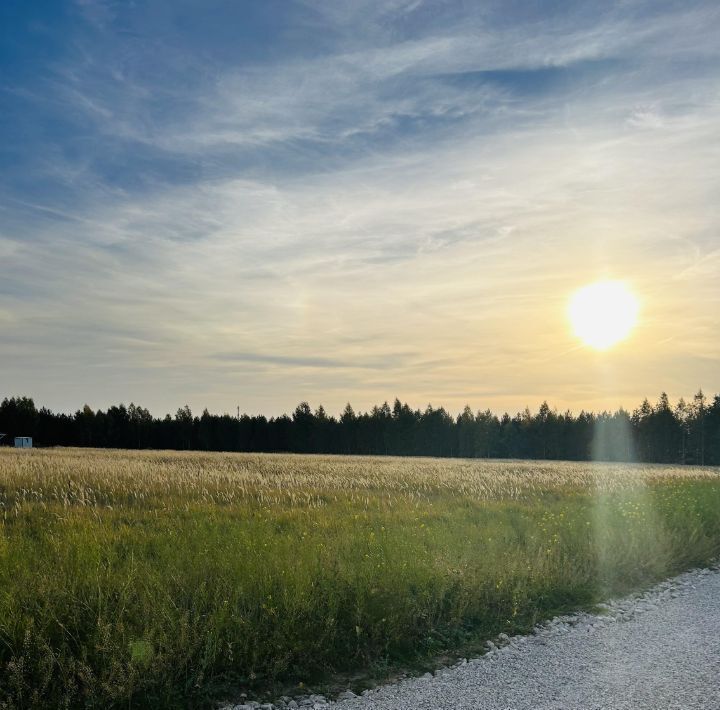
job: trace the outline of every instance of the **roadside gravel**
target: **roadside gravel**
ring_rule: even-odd
[[[694,570],[657,585],[643,594],[604,604],[601,616],[583,613],[555,618],[528,636],[502,637],[488,643],[489,654],[418,678],[405,679],[356,696],[347,690],[333,703],[318,695],[292,699],[288,697],[269,705],[245,701],[234,710],[301,708],[342,710],[720,710],[720,568]]]
[[[513,710],[699,709],[720,710],[720,569],[692,571],[658,585],[640,597],[621,600],[605,605],[605,616],[582,614],[557,618],[531,636],[510,638],[504,646],[482,657],[425,677],[406,680],[371,691],[368,695],[332,704],[338,710],[392,709]]]

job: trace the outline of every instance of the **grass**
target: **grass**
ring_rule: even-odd
[[[17,451],[0,449],[0,708],[80,707],[201,707],[241,689],[264,690],[282,683],[314,683],[360,669],[386,672],[404,665],[418,666],[432,657],[478,647],[479,640],[524,629],[559,611],[591,605],[611,594],[626,592],[688,567],[705,564],[720,554],[720,477],[717,469],[538,462],[109,451],[68,449]]]

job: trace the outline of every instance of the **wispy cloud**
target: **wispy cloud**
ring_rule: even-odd
[[[298,357],[246,352],[227,352],[217,354],[212,357],[222,362],[257,363],[261,364],[286,366],[302,368],[327,368],[365,369],[376,370],[391,367],[398,367],[407,363],[408,357],[396,354],[372,357],[367,359],[345,361],[323,357]]]
[[[8,81],[3,94],[10,136],[27,138],[21,155],[11,144],[0,156],[8,168],[0,184],[0,358],[0,391],[18,391],[18,382],[52,406],[134,399],[163,411],[185,401],[223,410],[239,399],[250,409],[278,412],[308,398],[338,409],[348,398],[362,406],[397,393],[419,405],[430,399],[458,408],[466,401],[506,409],[550,398],[562,406],[629,404],[656,389],[718,388],[717,210],[720,52],[716,40],[720,17],[713,2],[674,7],[625,2],[600,11],[594,3],[546,16],[454,3],[417,2],[288,4],[292,22],[242,48],[167,32],[165,18],[125,13],[119,6],[82,2],[83,24],[68,27],[70,50],[49,62],[34,80]],[[646,318],[635,339],[619,350],[611,372],[570,341],[563,315],[568,292],[589,279],[609,274],[630,280],[643,298]],[[276,19],[251,17],[260,31]]]

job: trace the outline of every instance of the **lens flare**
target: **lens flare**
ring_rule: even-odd
[[[568,314],[575,335],[587,345],[598,350],[606,350],[628,337],[636,324],[639,310],[638,300],[621,281],[603,281],[586,286],[575,293],[570,302]]]

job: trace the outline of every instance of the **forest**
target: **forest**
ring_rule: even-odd
[[[535,413],[527,409],[512,416],[508,413],[498,416],[487,409],[475,412],[468,406],[455,418],[443,408],[414,409],[396,399],[391,407],[387,402],[366,412],[356,413],[349,403],[339,417],[329,415],[321,405],[313,411],[307,402],[300,403],[291,415],[273,417],[208,413],[207,409],[198,417],[185,405],[174,414],[155,419],[143,406],[119,404],[96,412],[86,405],[73,414],[55,413],[46,408],[37,408],[31,397],[6,397],[0,405],[0,431],[5,434],[2,444],[12,445],[14,436],[33,436],[35,446],[73,446],[107,448],[391,455],[478,458],[508,458],[637,461],[705,465],[720,465],[720,394],[708,399],[700,390],[690,401],[680,400],[673,406],[664,392],[654,405],[646,399],[635,411],[560,413],[544,402]]]

